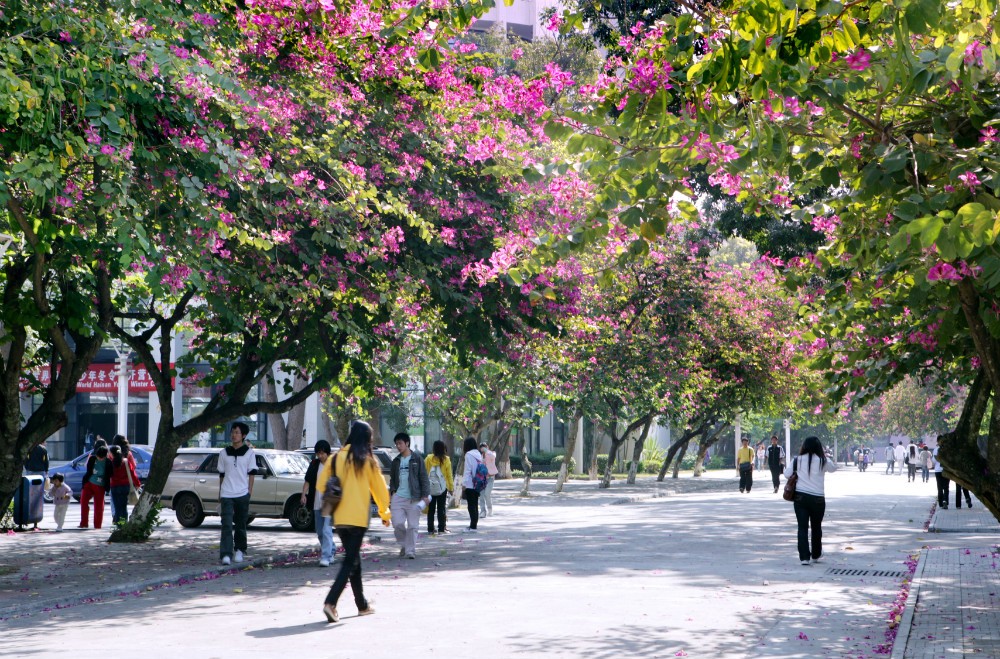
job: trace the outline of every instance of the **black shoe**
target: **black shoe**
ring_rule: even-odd
[[[745,491],[744,489],[740,489],[740,493],[744,493]]]

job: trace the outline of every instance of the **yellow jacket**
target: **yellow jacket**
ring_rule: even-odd
[[[348,465],[347,458],[350,451],[350,445],[345,445],[332,459],[328,459],[320,472],[317,483],[322,483],[324,488],[332,472],[336,460],[336,474],[340,479],[342,487],[342,499],[334,511],[333,522],[334,526],[354,526],[367,528],[369,524],[369,500],[374,499],[382,520],[390,521],[389,494],[385,481],[374,459],[368,460],[360,472],[352,465]]]
[[[425,457],[425,466],[428,473],[429,474],[433,466],[440,466],[445,478],[447,491],[452,492],[454,489],[452,467],[451,459],[447,455],[440,459],[432,454]]]
[[[755,457],[755,453],[753,449],[749,447],[741,447],[737,453],[737,465],[748,462],[753,464]]]

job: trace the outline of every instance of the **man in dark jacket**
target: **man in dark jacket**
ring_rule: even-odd
[[[777,436],[772,435],[770,445],[766,451],[766,458],[768,466],[772,476],[772,481],[774,488],[774,493],[778,493],[780,482],[780,473],[784,470],[785,462],[785,453],[784,448],[779,445]]]
[[[391,469],[389,489],[391,518],[396,540],[401,544],[399,557],[415,558],[415,548],[421,513],[430,500],[430,488],[429,477],[422,456],[410,449],[411,437],[406,433],[401,432],[395,436],[394,441],[399,454],[394,458]]]

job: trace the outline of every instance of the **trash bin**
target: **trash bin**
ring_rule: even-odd
[[[44,513],[44,477],[39,475],[23,476],[14,496],[14,524],[20,527],[29,524],[35,525],[42,521]]]

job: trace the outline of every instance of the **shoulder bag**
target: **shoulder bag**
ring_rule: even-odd
[[[139,500],[139,492],[132,478],[132,467],[128,460],[130,456],[126,456],[125,461],[125,468],[130,488],[128,498],[128,504],[134,506],[138,504]]]
[[[796,494],[796,490],[798,477],[797,472],[797,457],[793,461],[793,473],[786,481],[783,491],[783,499],[787,501],[794,501]]]
[[[334,461],[331,466],[331,474],[326,484],[322,499],[322,509],[321,514],[325,517],[331,516],[342,499],[342,482],[336,474],[336,465],[337,455],[333,455],[330,459]]]

